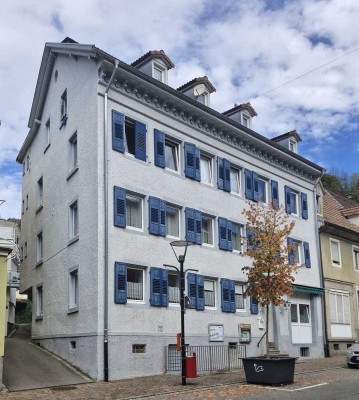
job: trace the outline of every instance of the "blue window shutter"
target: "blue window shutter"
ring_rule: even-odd
[[[187,277],[188,283],[188,295],[190,299],[190,308],[196,309],[197,307],[197,288],[196,279],[197,275],[193,273],[188,273]]]
[[[145,161],[146,161],[146,125],[138,121],[135,121],[135,157],[140,160]]]
[[[224,190],[228,192],[232,191],[231,190],[230,179],[230,162],[226,159],[223,160],[224,178]]]
[[[162,283],[161,281],[162,289],[162,297],[161,302],[162,306],[167,307],[168,303],[168,271],[163,269],[162,270]]]
[[[253,299],[255,298],[250,297],[250,306],[251,314],[258,314],[258,304],[257,300]]]
[[[160,233],[160,199],[150,196],[148,200],[149,206],[149,233],[157,235],[161,234]]]
[[[224,168],[223,164],[224,160],[223,158],[217,157],[217,181],[218,189],[224,190]]]
[[[150,269],[150,302],[151,306],[161,306],[162,304],[162,289],[161,291],[162,283],[162,271],[160,268],[152,267]]]
[[[200,149],[196,147],[195,150],[195,178],[198,182],[199,181],[201,180],[200,163]]]
[[[164,168],[165,166],[165,133],[155,129],[154,132],[154,141],[155,161],[155,165],[159,167]]]
[[[166,236],[166,202],[162,200],[160,200],[160,220],[159,231],[159,235],[164,236],[162,237]]]
[[[227,220],[227,249],[228,251],[232,251],[233,250],[232,243],[232,222]]]
[[[223,250],[228,250],[227,230],[227,219],[220,217],[218,219],[218,226],[219,244],[219,248]]]
[[[253,176],[252,171],[245,169],[245,197],[250,200],[253,200]]]
[[[186,240],[189,241],[196,243],[196,227],[195,210],[191,208],[187,208],[185,209],[186,229]]]
[[[286,186],[285,187],[285,208],[287,213],[291,213],[291,191],[290,187]]]
[[[271,193],[272,207],[274,208],[278,208],[279,206],[279,197],[278,186],[278,182],[273,180],[271,180]]]
[[[115,295],[115,303],[118,304],[126,304],[127,302],[127,264],[118,262],[115,262],[115,291],[114,289]]]
[[[204,276],[200,275],[196,275],[197,291],[197,310],[204,310],[205,307],[204,302]]]
[[[223,279],[222,277],[221,282],[221,308],[223,312],[230,312],[231,307],[230,306],[230,293],[229,282],[231,282],[227,279]]]
[[[254,172],[252,173],[253,179],[253,199],[254,201],[258,201],[260,196],[259,195],[259,187],[258,174]]]
[[[308,209],[307,194],[305,193],[301,193],[301,202],[302,218],[304,219],[308,219]]]
[[[231,280],[229,282],[230,300],[230,312],[235,313],[236,309],[235,296],[235,282]]]
[[[195,211],[196,228],[195,241],[198,244],[202,244],[202,213],[199,211]]]
[[[185,164],[185,176],[189,178],[195,179],[196,177],[196,147],[194,144],[185,142],[184,146]]]
[[[126,190],[122,188],[115,186],[114,187],[114,225],[122,228],[126,227]]]
[[[124,153],[123,152],[125,151],[124,140],[124,131],[125,133],[124,124],[124,115],[114,110],[112,110],[112,146],[113,150]]]
[[[287,241],[288,249],[288,260],[289,264],[293,264],[295,260],[295,252],[293,246],[294,240],[292,238],[288,237]]]
[[[306,268],[311,268],[310,252],[309,247],[309,243],[307,242],[303,242],[304,254],[305,264]]]

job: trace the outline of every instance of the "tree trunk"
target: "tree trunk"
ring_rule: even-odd
[[[266,358],[269,358],[269,304],[266,304],[266,338],[266,355],[265,353]]]

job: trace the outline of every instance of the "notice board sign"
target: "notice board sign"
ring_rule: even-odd
[[[211,324],[209,326],[209,341],[212,342],[223,342],[224,340],[224,330],[223,325]]]

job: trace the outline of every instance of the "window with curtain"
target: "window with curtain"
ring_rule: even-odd
[[[142,198],[139,197],[134,195],[126,194],[126,226],[129,227],[140,229],[142,229]]]
[[[167,205],[166,208],[166,236],[175,237],[173,238],[178,238],[180,237],[179,226],[179,217],[180,211],[178,207]]]
[[[349,293],[330,292],[330,317],[331,323],[338,324],[343,324],[350,325],[350,310],[349,297]]]
[[[200,160],[201,181],[201,182],[210,185],[212,184],[212,160],[211,158],[204,155],[201,155]]]

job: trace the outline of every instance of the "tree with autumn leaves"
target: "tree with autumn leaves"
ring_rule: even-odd
[[[287,240],[295,224],[289,217],[284,208],[248,201],[248,207],[242,211],[247,220],[247,243],[246,250],[242,255],[252,258],[252,265],[243,267],[242,270],[247,276],[247,284],[245,295],[250,296],[266,309],[266,357],[269,358],[269,340],[268,336],[269,320],[269,305],[278,306],[285,302],[283,296],[292,294],[291,284],[295,281],[293,275],[298,271],[298,265],[295,263],[290,264],[288,258],[288,251],[294,251],[288,247]]]

